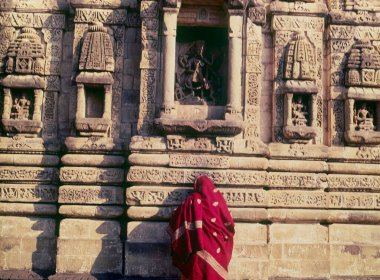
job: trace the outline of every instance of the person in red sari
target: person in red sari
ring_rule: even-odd
[[[171,237],[171,251],[173,263],[182,273],[182,279],[201,280],[224,280],[228,278],[228,265],[232,256],[234,229],[234,222],[228,209],[227,204],[222,195],[211,180],[206,176],[201,176],[195,181],[193,193],[188,196],[182,204],[173,213],[169,222],[168,231]]]

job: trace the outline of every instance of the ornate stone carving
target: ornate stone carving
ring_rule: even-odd
[[[20,74],[44,75],[44,67],[45,63],[44,58],[44,48],[39,37],[34,29],[26,27],[22,29],[20,34],[15,41],[10,44],[7,55],[6,73],[11,74],[15,73]]]
[[[213,50],[213,53],[207,50],[208,47],[205,41],[201,40],[197,40],[197,41],[186,44],[179,45],[179,50],[177,64],[176,79],[175,100],[182,104],[203,104],[214,105],[222,99],[222,78],[220,74],[219,68],[223,67],[222,64],[225,55],[223,50]]]
[[[380,87],[380,54],[378,49],[371,44],[369,38],[366,38],[362,40],[357,40],[350,52],[347,64],[346,81],[346,86],[359,86]]]
[[[311,139],[314,139],[317,135],[317,114],[313,113],[318,111],[317,97],[318,89],[316,83],[316,71],[315,67],[316,61],[316,50],[314,46],[306,37],[304,33],[300,32],[296,32],[286,47],[284,59],[283,79],[286,83],[283,87],[284,95],[284,119],[285,125],[282,132],[289,142],[306,142]]]
[[[60,169],[60,179],[62,182],[81,183],[102,183],[117,184],[123,182],[123,177],[124,173],[122,169],[108,168],[97,168],[75,167],[64,167]]]
[[[42,185],[26,185],[6,184],[2,184],[0,187],[0,201],[15,202],[51,202],[56,202],[58,198],[58,189],[56,186]]]
[[[61,186],[59,189],[59,203],[70,204],[123,204],[123,189],[119,188],[103,186]]]
[[[380,53],[377,47],[372,44],[368,36],[357,40],[350,51],[347,63],[345,85],[350,88],[345,96],[345,113],[346,117],[345,136],[346,141],[350,144],[359,144],[363,143],[374,144],[380,144],[380,133],[378,130],[378,118],[380,95],[380,64]]]
[[[45,52],[41,40],[36,31],[32,28],[25,27],[21,31],[18,37],[9,46],[7,54],[5,71],[9,74],[2,80],[3,88],[3,102],[2,124],[5,132],[8,136],[16,134],[22,134],[29,137],[34,137],[41,131],[42,125],[42,113],[41,109],[43,100],[43,90],[46,86],[46,81],[40,75],[44,75],[45,59]]]
[[[292,39],[288,44],[285,56],[284,71],[284,79],[287,80],[312,80],[312,81],[316,79],[316,71],[315,67],[316,59],[315,47],[307,40],[304,34],[300,33],[295,33]]]
[[[50,168],[28,167],[8,167],[2,166],[4,167],[0,167],[0,180],[5,181],[27,181],[50,182],[54,182],[58,180],[58,169],[54,168]]]
[[[77,108],[75,125],[80,136],[110,136],[112,92],[112,85],[114,80],[111,74],[115,68],[115,61],[113,55],[113,47],[112,40],[105,27],[100,23],[96,23],[90,27],[84,38],[79,60],[79,66],[80,74],[76,77],[77,87]]]

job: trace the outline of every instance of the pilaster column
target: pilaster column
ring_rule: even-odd
[[[235,119],[242,120],[242,51],[242,36],[244,13],[244,9],[228,9],[229,17],[229,49],[228,72],[227,104],[226,109],[225,119],[228,120],[232,119],[237,120]]]
[[[104,87],[105,91],[104,102],[104,109],[103,118],[106,119],[111,119],[111,115],[112,99],[112,85],[105,85]]]
[[[309,102],[310,105],[309,110],[311,124],[310,125],[315,128],[317,127],[317,120],[318,116],[317,115],[318,111],[316,109],[318,105],[317,104],[318,100],[317,99],[317,94],[311,94],[310,98],[312,99]]]
[[[161,117],[172,117],[175,115],[174,108],[174,97],[175,75],[176,44],[177,16],[180,8],[174,8],[164,7],[163,10],[164,14],[163,21],[163,82],[163,101],[161,109]]]
[[[285,108],[284,113],[285,114],[284,117],[286,125],[287,126],[291,126],[293,125],[292,118],[292,108],[293,94],[291,93],[287,93],[289,94],[285,94],[284,101]]]
[[[10,119],[12,104],[11,92],[9,88],[4,88],[3,91],[4,91],[3,110],[2,119]]]
[[[42,108],[43,98],[43,90],[41,89],[35,89],[34,92],[34,107],[32,119],[34,121],[41,121]]]
[[[354,131],[355,131],[354,114],[354,106],[355,100],[353,99],[348,99],[346,100],[345,101],[346,105],[345,106],[345,122],[348,124],[349,130]]]
[[[76,119],[85,118],[86,105],[85,96],[84,85],[82,84],[77,84],[77,104]]]

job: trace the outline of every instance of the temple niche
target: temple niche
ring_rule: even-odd
[[[162,101],[160,116],[155,122],[160,130],[167,134],[177,133],[181,134],[204,135],[215,136],[220,135],[233,136],[239,134],[243,130],[242,107],[242,35],[244,6],[238,9],[227,4],[227,14],[223,8],[225,4],[221,1],[199,5],[198,1],[184,1],[174,8],[169,3],[163,8],[164,20]]]
[[[96,23],[89,27],[87,32],[84,37],[79,60],[79,73],[76,78],[77,88],[77,106],[75,127],[80,136],[110,136],[111,119],[112,87],[113,81],[112,72],[114,72],[115,64],[113,54],[112,40],[105,27],[100,23]]]
[[[316,51],[313,45],[302,32],[295,32],[285,49],[283,79],[285,82],[283,87],[284,97],[284,124],[283,133],[289,142],[307,142],[316,137],[317,133],[316,124],[317,96],[318,90],[316,83]]]
[[[345,134],[345,138],[348,144],[380,144],[380,132],[379,128],[380,106],[380,53],[378,48],[373,45],[368,38],[358,39],[352,48],[349,54],[346,71],[345,83],[348,89],[345,99],[346,129]]]
[[[8,74],[2,81],[3,89],[3,103],[2,124],[4,132],[8,137],[17,134],[27,137],[34,137],[38,136],[42,128],[42,106],[44,91],[46,83],[43,77],[44,73],[45,62],[44,47],[35,29],[26,27],[21,29],[20,33],[16,39],[9,46],[6,58],[5,72]]]

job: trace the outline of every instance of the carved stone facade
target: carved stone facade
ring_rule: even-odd
[[[179,273],[171,264],[166,225],[172,212],[192,190],[194,180],[201,175],[208,175],[218,185],[228,204],[236,223],[235,245],[228,279],[378,279],[380,275],[379,251],[380,209],[380,6],[375,0],[244,0],[234,1],[164,0],[26,0],[12,1],[0,0],[0,109],[1,113],[0,154],[0,279],[178,279]]]

